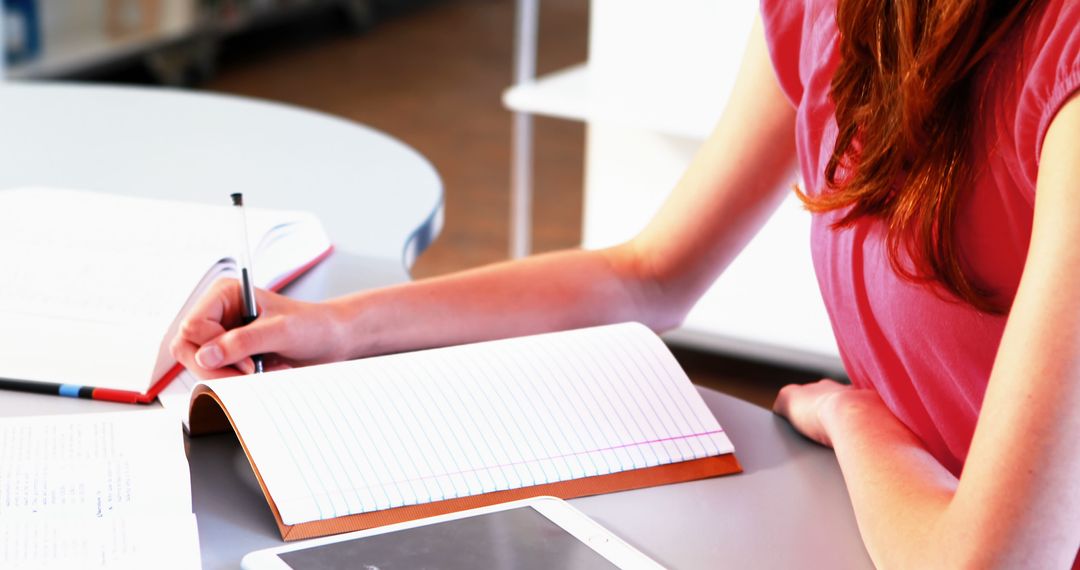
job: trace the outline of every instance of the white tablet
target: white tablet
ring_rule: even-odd
[[[250,570],[413,569],[471,570],[488,568],[589,570],[598,569],[658,569],[662,567],[562,500],[551,497],[539,497],[303,542],[249,553],[242,559],[242,569]]]

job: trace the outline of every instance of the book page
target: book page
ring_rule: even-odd
[[[140,570],[150,568],[161,568],[195,570],[201,568],[198,537],[195,516],[189,513],[185,515],[159,516],[134,516],[78,519],[0,520],[0,569],[17,570],[121,569]]]
[[[80,191],[36,188],[0,191],[0,267],[4,267],[4,279],[0,280],[0,377],[144,392],[173,363],[165,348],[166,333],[209,270],[222,259],[235,256],[240,240],[237,220],[224,195],[222,206],[144,199]],[[249,239],[253,248],[268,248],[263,237],[281,234],[293,219],[314,219],[307,213],[248,210]]]
[[[188,420],[188,410],[190,402],[192,389],[198,384],[198,379],[189,371],[183,370],[175,377],[173,381],[158,394],[158,400],[163,408],[174,414],[183,425],[185,430],[189,429]]]
[[[0,520],[84,517],[97,518],[125,514],[191,514],[190,475],[184,451],[180,425],[173,414],[160,410],[92,414],[0,418]]]
[[[254,282],[257,287],[264,289],[277,290],[289,281],[298,268],[302,267],[313,261],[316,257],[328,251],[332,245],[329,238],[315,216],[305,212],[290,212],[291,218],[287,223],[280,223],[281,212],[252,209],[248,211],[249,224],[254,228],[260,228],[261,236],[258,242],[252,241],[253,270]]]
[[[286,525],[679,462],[732,452],[732,445],[662,341],[642,325],[631,323],[396,355],[206,383],[224,401]]]

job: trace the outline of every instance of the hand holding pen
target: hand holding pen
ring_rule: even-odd
[[[231,195],[241,239],[236,245],[239,280],[223,279],[214,283],[206,293],[196,301],[180,322],[177,333],[170,343],[170,351],[179,363],[202,380],[325,363],[360,356],[350,352],[349,336],[340,333],[352,327],[352,317],[333,301],[313,303],[292,299],[270,291],[255,290],[242,193]]]

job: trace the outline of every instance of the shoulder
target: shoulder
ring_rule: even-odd
[[[1048,127],[1062,106],[1080,87],[1080,0],[1045,0],[1037,3],[1024,26],[1022,37],[1019,42],[1020,53],[1021,91],[1018,103],[1018,121],[1028,122],[1027,130],[1032,138],[1034,156],[1039,157]]]
[[[780,84],[787,97],[795,104],[801,97],[803,88],[800,66],[807,50],[814,50],[824,27],[835,29],[836,0],[760,0],[761,16],[770,56]]]

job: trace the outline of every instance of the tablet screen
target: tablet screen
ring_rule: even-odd
[[[302,550],[277,554],[281,559],[295,570],[356,569],[394,570],[423,568],[453,570],[485,568],[551,569],[555,568],[571,570],[616,569],[616,567],[579,540],[530,507],[524,507],[324,545]]]

